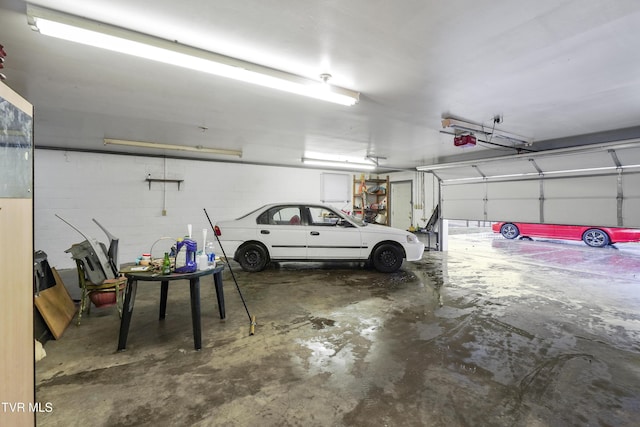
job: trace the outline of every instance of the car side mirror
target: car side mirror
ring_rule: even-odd
[[[349,222],[342,218],[336,222],[336,226],[345,227],[352,227],[353,225]]]

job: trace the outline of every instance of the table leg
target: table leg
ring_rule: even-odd
[[[191,304],[192,320],[194,339],[194,346],[196,350],[201,350],[201,321],[200,298],[200,282],[198,277],[190,279],[190,290]]]
[[[134,306],[137,287],[137,281],[132,279],[128,279],[126,289],[120,328],[118,342],[118,351],[123,351],[126,347],[126,343],[131,319]]]
[[[225,305],[223,289],[223,278],[222,271],[218,271],[220,272],[214,273],[214,282],[217,300],[219,308],[220,318],[224,320],[226,316],[225,309]]]
[[[168,290],[169,282],[167,281],[162,281],[161,284],[161,296],[160,303],[159,320],[161,320],[165,319],[167,300],[168,294]]]

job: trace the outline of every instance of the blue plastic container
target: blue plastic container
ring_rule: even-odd
[[[176,247],[177,251],[176,260],[176,267],[174,271],[177,273],[191,273],[197,270],[196,254],[197,250],[197,242],[193,240],[189,239],[183,239],[185,240],[178,241]],[[184,263],[182,266],[182,259],[181,255],[184,254]]]

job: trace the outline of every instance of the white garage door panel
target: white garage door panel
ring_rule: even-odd
[[[593,177],[578,177],[572,178],[550,179],[545,180],[544,185],[544,198],[547,200],[557,198],[569,198],[574,199],[583,198],[587,200],[594,198],[607,197],[611,197],[615,198],[617,195],[617,176],[595,176]]]
[[[538,180],[516,182],[512,181],[498,182],[489,182],[487,185],[487,216],[486,220],[493,221],[539,222],[540,212],[539,204],[540,184]]]
[[[484,183],[476,183],[472,184],[443,186],[442,191],[442,207],[443,217],[447,219],[480,219],[484,218],[484,199],[486,192],[486,188]]]
[[[447,201],[443,200],[443,208],[442,210],[444,219],[459,219],[482,220],[484,217],[484,202],[475,200],[453,200]]]
[[[442,195],[443,201],[450,200],[450,201],[457,200],[483,200],[486,193],[486,184],[483,182],[480,183],[448,185],[443,188],[443,193]]]
[[[499,199],[511,199],[515,198],[519,199],[524,198],[524,199],[533,198],[537,200],[539,199],[540,185],[539,180],[532,180],[528,181],[524,181],[516,182],[512,181],[504,182],[492,182],[488,183],[487,195],[490,200]]]
[[[599,152],[583,153],[579,155],[561,155],[554,157],[550,157],[536,158],[536,162],[542,171],[547,172],[557,171],[578,170],[590,168],[611,167],[615,167],[616,166],[610,153],[605,151]]]
[[[436,171],[437,176],[442,180],[445,181],[452,179],[477,178],[481,177],[477,170],[471,166],[466,166],[464,167],[441,170]]]
[[[628,148],[624,148],[615,150],[617,156],[622,166],[626,166],[635,165],[640,165],[640,149],[637,147],[630,147]]]
[[[640,199],[635,198],[637,199],[625,200],[622,211],[623,221],[625,227],[636,228],[640,228]]]
[[[498,200],[489,199],[487,202],[487,221],[497,221],[527,222],[538,223],[540,215],[539,202],[537,197],[534,199],[523,199],[519,198]]]
[[[628,174],[623,176],[622,185],[623,196],[624,198],[622,208],[622,214],[624,226],[635,227],[640,227],[640,174]]]
[[[617,204],[616,199],[606,198],[593,198],[586,204],[584,200],[576,199],[560,199],[546,200],[544,204],[544,215],[545,223],[557,224],[584,225],[617,226]]]
[[[625,198],[640,198],[640,174],[623,174],[622,184],[623,194]]]
[[[515,175],[530,173],[538,173],[532,162],[527,159],[519,159],[509,162],[495,162],[479,165],[478,168],[485,176],[491,176],[491,177]]]
[[[580,177],[545,180],[544,187],[544,223],[564,224],[613,226],[618,226],[617,203],[617,176],[595,176],[593,177]]]

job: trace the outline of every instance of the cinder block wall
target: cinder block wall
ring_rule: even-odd
[[[87,235],[105,243],[109,242],[106,235],[92,220],[93,217],[120,240],[120,263],[131,262],[144,252],[148,252],[155,241],[162,237],[176,238],[187,234],[187,224],[192,224],[194,236],[201,245],[203,227],[208,229],[208,238],[214,238],[203,209],[207,209],[212,221],[235,218],[264,204],[279,201],[319,202],[321,195],[321,175],[323,171],[298,168],[274,167],[213,162],[59,151],[36,149],[34,154],[35,168],[34,190],[35,222],[35,249],[46,251],[51,266],[61,269],[76,268],[70,255],[64,252],[74,243],[85,240],[81,235],[54,215],[59,215]],[[154,178],[183,179],[179,191],[176,183],[151,183],[151,190],[145,180],[149,174]],[[161,256],[171,242],[162,240],[154,248],[154,256]],[[166,216],[161,215],[164,208],[167,212]]]

